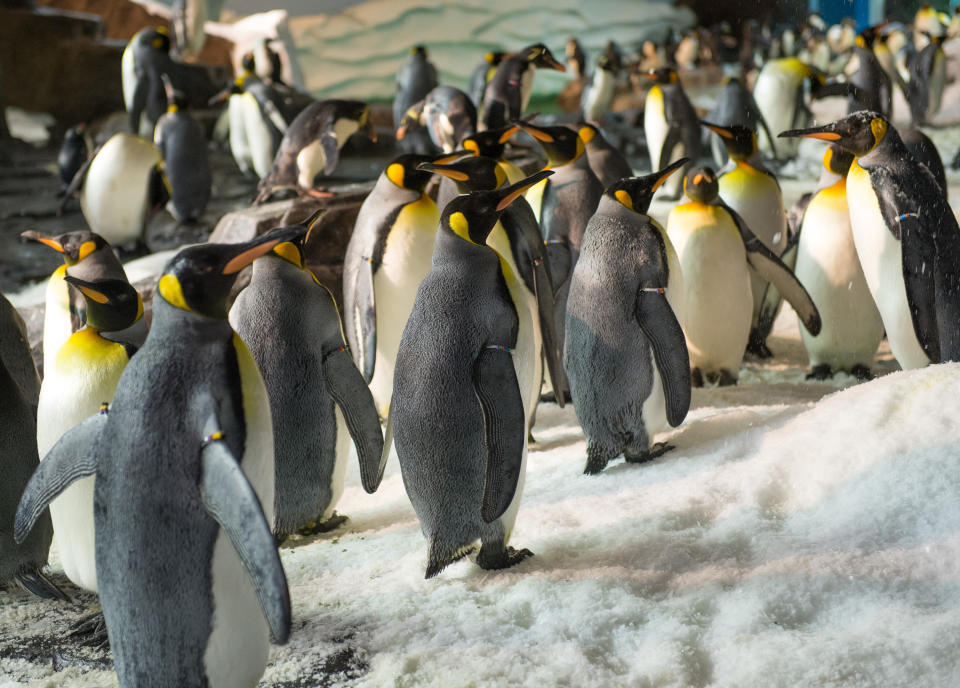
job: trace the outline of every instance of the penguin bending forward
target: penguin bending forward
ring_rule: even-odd
[[[226,300],[239,270],[275,246],[298,235],[298,229],[280,229],[242,244],[205,244],[182,249],[165,267],[154,298],[152,327],[144,345],[123,372],[112,404],[67,433],[51,450],[29,481],[16,516],[15,537],[21,542],[52,499],[77,479],[95,474],[96,559],[101,601],[120,687],[254,687],[267,664],[270,632],[278,643],[286,643],[290,629],[290,603],[286,579],[269,525],[273,517],[273,437],[268,397],[255,361],[227,322]]]
[[[426,579],[434,576],[451,563],[471,552],[477,539],[482,542],[477,562],[484,569],[508,568],[532,554],[527,550],[515,550],[507,545],[519,505],[525,467],[527,420],[516,370],[517,311],[505,284],[501,258],[485,243],[501,212],[530,185],[550,174],[546,170],[515,185],[458,196],[447,205],[441,220],[432,267],[421,285],[398,352],[394,382],[393,428],[404,484],[429,543]]]
[[[658,456],[673,447],[662,443],[650,446],[653,434],[683,421],[690,405],[690,367],[681,321],[684,296],[682,270],[676,253],[662,226],[645,214],[656,189],[688,161],[682,159],[649,176],[624,178],[607,188],[585,232],[580,257],[572,277],[566,317],[565,363],[574,407],[587,438],[587,463],[584,473],[599,473],[612,458],[622,453],[628,462],[642,462]]]

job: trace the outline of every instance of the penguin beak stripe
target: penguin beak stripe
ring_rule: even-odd
[[[467,154],[463,151],[455,151],[448,155],[438,158],[434,160],[434,164],[447,164],[455,161]]]
[[[36,237],[35,240],[46,245],[61,253],[67,253],[61,243],[53,239],[48,238],[44,237]]]
[[[99,304],[105,304],[109,302],[109,298],[103,293],[88,287],[77,284],[76,287],[87,297]]]
[[[255,246],[244,251],[230,260],[224,267],[222,271],[224,275],[234,274],[253,262],[257,258],[271,251],[280,241],[270,241]]]
[[[530,186],[525,186],[515,190],[500,201],[496,207],[497,211],[502,211],[527,190]]]
[[[730,139],[734,138],[733,133],[728,130],[715,125],[705,124],[707,128],[724,138]]]
[[[431,169],[430,171],[444,176],[456,181],[462,181],[464,182],[469,180],[469,176],[462,172],[454,170],[444,169]]]
[[[506,130],[499,138],[498,143],[503,144],[510,140],[517,132],[521,128],[518,126],[513,126]]]
[[[843,137],[841,135],[833,132],[818,132],[816,133],[801,134],[802,137],[813,138],[825,140],[830,141],[836,141],[841,139]]]
[[[403,139],[406,134],[407,128],[406,126],[402,126],[397,129],[396,134],[396,138],[398,141]]]
[[[554,142],[554,137],[547,133],[531,127],[524,126],[524,131],[525,131],[534,138],[540,141],[545,142]]]

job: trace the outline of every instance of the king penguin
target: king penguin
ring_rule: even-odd
[[[542,42],[528,46],[519,52],[506,56],[498,66],[494,75],[487,85],[484,95],[482,119],[485,129],[497,129],[521,118],[528,105],[532,91],[534,72],[537,68],[542,68],[565,72],[565,66],[558,62],[547,47]]]
[[[892,112],[892,86],[890,78],[874,53],[873,47],[880,27],[869,27],[856,36],[853,52],[855,65],[848,65],[849,81],[855,88],[848,97],[848,113],[860,110],[872,110],[881,112],[885,116],[889,117]]]
[[[701,154],[701,132],[696,112],[685,92],[675,69],[667,66],[646,72],[647,77],[655,81],[647,94],[644,109],[644,131],[653,169],[664,169],[672,162],[684,156],[694,162]],[[680,180],[667,189],[668,197],[674,199],[679,197]]]
[[[88,159],[88,150],[84,136],[85,125],[81,123],[67,130],[57,158],[58,169],[63,191],[67,189],[76,174]]]
[[[370,387],[381,418],[386,418],[389,410],[395,360],[404,326],[410,313],[419,284],[430,268],[439,215],[436,203],[423,192],[432,174],[416,169],[421,162],[447,162],[446,158],[405,154],[394,159],[386,168],[361,206],[344,258],[343,281],[345,330],[352,356]]]
[[[834,145],[825,152],[823,166],[835,179],[815,191],[806,206],[798,231],[795,276],[804,284],[821,313],[823,329],[814,337],[801,327],[801,334],[811,367],[810,379],[826,379],[837,371],[845,371],[861,379],[870,379],[870,366],[883,334],[883,324],[861,268],[854,243],[846,191],[846,176],[853,158],[852,154]]]
[[[51,274],[46,287],[43,333],[43,371],[52,369],[57,354],[72,334],[83,326],[86,300],[78,290],[71,286],[64,279],[69,269],[72,276],[85,281],[101,279],[126,280],[126,275],[120,262],[107,242],[100,236],[88,230],[80,230],[55,236],[29,230],[20,234],[23,238],[39,242],[53,249],[62,255],[64,263]]]
[[[584,142],[589,165],[604,190],[622,178],[634,176],[632,168],[622,153],[613,145],[604,138],[597,127],[588,123],[580,122],[571,126]]]
[[[777,158],[777,149],[772,133],[752,94],[746,87],[740,78],[728,78],[719,96],[716,104],[707,117],[709,121],[723,124],[724,126],[741,125],[756,133],[762,128],[774,158]],[[722,137],[715,135],[709,135],[713,159],[718,168],[726,164],[728,158]]]
[[[766,247],[779,256],[784,252],[788,239],[787,217],[779,184],[774,174],[757,159],[757,134],[743,126],[724,126],[703,122],[704,126],[721,137],[729,157],[728,164],[719,173],[719,193],[724,202],[744,219],[747,225]],[[773,356],[765,343],[772,328],[781,300],[775,290],[767,290],[767,281],[756,275],[751,275],[751,289],[753,296],[752,326],[747,351],[761,358]]]
[[[546,153],[548,160],[546,169],[553,170],[555,174],[533,185],[526,193],[526,198],[538,220],[550,260],[555,298],[555,314],[556,330],[559,341],[563,341],[567,298],[570,286],[570,278],[575,267],[586,227],[600,200],[604,188],[590,169],[583,138],[577,133],[564,126],[539,127],[522,121],[517,125],[539,142]],[[554,397],[561,399],[560,390],[554,389]]]
[[[470,98],[476,108],[482,107],[484,93],[487,85],[494,75],[498,66],[506,55],[506,53],[501,51],[490,51],[485,53],[483,62],[478,65],[472,73],[469,81],[468,92]]]
[[[274,534],[278,541],[304,527],[311,533],[329,530],[346,520],[333,511],[343,490],[351,437],[356,448],[363,487],[372,494],[381,480],[383,439],[373,397],[345,346],[338,312],[332,293],[306,268],[304,252],[306,237],[302,234],[273,247],[272,251],[254,262],[250,283],[237,297],[229,313],[229,321],[249,349],[261,372],[269,395],[275,442],[275,509]]]
[[[820,316],[806,291],[780,259],[757,238],[739,215],[720,200],[717,176],[708,166],[691,169],[684,181],[684,192],[690,201],[676,206],[668,216],[667,231],[679,257],[684,278],[684,304],[686,341],[692,368],[691,379],[694,386],[701,386],[706,382],[716,382],[720,385],[735,384],[749,337],[753,302],[748,267],[773,283],[794,308],[807,329],[814,335],[820,331]]]
[[[928,34],[929,42],[924,47],[910,57],[908,68],[910,75],[908,94],[908,101],[914,126],[926,124],[940,110],[943,92],[947,79],[946,56],[942,48],[943,36],[932,36]]]
[[[226,302],[238,271],[279,244],[300,234],[300,229],[280,229],[241,244],[203,244],[182,249],[164,268],[153,300],[154,321],[147,340],[123,372],[112,404],[67,433],[41,462],[23,494],[15,523],[15,537],[22,540],[51,500],[76,480],[95,474],[96,564],[100,595],[120,687],[255,687],[267,664],[270,632],[279,644],[285,643],[290,633],[290,603],[286,579],[270,528],[274,510],[273,437],[269,399],[254,359],[228,323]]]
[[[467,94],[456,88],[449,86],[438,86],[430,91],[425,98],[408,109],[401,119],[396,134],[397,140],[403,140],[408,130],[412,128],[424,127],[438,150],[449,153],[459,148],[460,142],[466,137],[475,133],[477,125],[477,113],[475,107]]]
[[[480,191],[456,197],[444,208],[432,267],[422,283],[402,339],[396,363],[393,416],[394,437],[404,484],[428,541],[427,579],[437,575],[444,567],[471,552],[477,539],[482,541],[477,563],[484,569],[508,568],[532,554],[507,546],[522,495],[528,425],[522,391],[518,382],[516,348],[518,316],[504,279],[502,260],[485,242],[501,211],[532,182],[547,176],[545,171],[528,179],[495,191]]]
[[[546,360],[553,388],[565,389],[567,385],[561,362],[562,341],[558,339],[555,328],[554,303],[548,256],[534,215],[525,199],[518,198],[505,208],[487,238],[487,243],[501,258],[503,276],[518,316],[518,334],[514,357],[528,418],[533,420],[543,380],[542,360]],[[509,183],[505,173],[494,159],[481,156],[468,156],[456,162],[443,165],[423,163],[420,167],[455,181],[460,193],[496,190]]]
[[[908,152],[896,129],[877,112],[861,111],[821,127],[783,132],[779,136],[819,138],[839,146],[856,156],[848,173],[846,189],[854,241],[865,277],[884,324],[892,352],[903,369],[923,367],[928,363],[960,360],[960,331],[955,324],[960,321],[960,228],[945,196],[929,170]]]
[[[660,455],[672,447],[662,443],[651,446],[653,434],[682,422],[690,406],[690,364],[681,323],[684,300],[683,276],[678,257],[662,227],[646,214],[655,191],[671,174],[688,162],[684,158],[649,176],[624,178],[606,188],[597,210],[587,226],[579,260],[572,276],[566,316],[565,364],[575,411],[587,438],[587,463],[584,473],[599,473],[611,459],[622,453],[628,462],[641,462]]]
[[[436,68],[429,60],[426,48],[420,44],[411,49],[408,57],[397,74],[397,90],[393,103],[393,122],[395,128],[399,128],[404,115],[414,104],[423,100],[432,89],[436,88],[438,84]],[[433,152],[430,142],[425,132],[418,132],[403,139],[399,146],[404,152],[425,154]]]
[[[52,526],[48,514],[43,514],[38,526],[24,543],[18,546],[14,540],[12,527],[18,502],[30,476],[38,465],[36,441],[36,397],[39,379],[31,358],[23,320],[5,297],[0,293],[0,468],[4,476],[0,489],[0,587],[14,581],[38,597],[68,599],[42,570],[47,562],[52,536]]]
[[[171,40],[167,26],[143,28],[133,36],[124,51],[121,62],[122,83],[125,106],[129,114],[130,131],[144,138],[152,139],[157,119],[166,111],[167,104],[161,75],[174,73],[176,65],[170,56]]]
[[[460,141],[463,152],[496,160],[498,165],[506,175],[508,183],[515,183],[525,178],[524,172],[514,163],[505,157],[506,144],[517,130],[515,125],[507,125],[498,129],[479,131],[467,136]],[[442,177],[436,198],[437,206],[441,211],[451,199],[459,193],[456,183],[448,177]]]
[[[72,334],[58,352],[51,367],[46,369],[41,387],[37,412],[37,447],[40,458],[45,457],[62,435],[99,410],[103,403],[111,401],[120,376],[135,350],[134,345],[107,340],[101,333],[123,330],[133,325],[143,314],[143,303],[138,293],[126,280],[100,279],[90,281],[80,280],[67,274],[65,280],[79,290],[86,301],[85,327]],[[67,577],[81,588],[93,592],[98,590],[95,562],[94,509],[94,479],[90,477],[75,482],[50,504],[50,512],[62,564]]]

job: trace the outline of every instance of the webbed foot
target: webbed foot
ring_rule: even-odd
[[[831,378],[833,374],[830,364],[820,364],[811,368],[811,372],[806,375],[806,380],[825,380]]]
[[[486,570],[494,570],[505,569],[513,566],[534,554],[528,549],[522,549],[518,550],[512,547],[503,548],[502,546],[490,548],[486,545],[483,545],[478,556],[477,562],[480,567]]]
[[[15,574],[15,581],[26,590],[36,596],[45,599],[58,599],[64,601],[70,601],[70,598],[62,591],[38,568],[23,568]]]
[[[861,364],[857,364],[850,369],[849,373],[861,381],[868,381],[874,379],[874,376],[871,372],[869,367]]]
[[[720,369],[717,379],[717,385],[721,387],[726,386],[732,386],[737,384],[737,377],[727,369]]]
[[[108,634],[104,616],[102,609],[98,607],[93,611],[85,615],[72,624],[68,633],[68,637],[78,638],[81,645],[100,649],[104,649],[109,646]]]
[[[302,536],[309,536],[321,533],[330,532],[338,527],[348,520],[347,516],[341,515],[334,511],[329,519],[322,521],[311,522],[300,528],[295,532]]]
[[[650,461],[661,456],[675,448],[675,446],[664,442],[660,442],[652,445],[647,450],[639,451],[635,451],[628,448],[623,451],[626,462],[631,463],[642,463]]]
[[[696,388],[700,388],[704,386],[704,379],[702,371],[699,367],[694,367],[691,371],[691,386]]]
[[[750,333],[746,352],[759,359],[764,359],[771,358],[773,354],[766,344],[765,339],[756,329],[752,329]]]

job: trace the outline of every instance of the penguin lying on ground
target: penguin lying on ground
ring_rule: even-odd
[[[822,127],[782,132],[780,137],[804,137],[824,139],[856,155],[847,177],[847,196],[855,245],[868,285],[882,317],[892,352],[903,369],[922,367],[931,362],[960,360],[960,268],[960,228],[946,197],[927,168],[908,152],[896,129],[877,112],[861,111]]]
[[[688,161],[680,159],[665,170],[643,177],[626,177],[607,188],[585,232],[580,258],[572,276],[566,316],[565,364],[575,411],[587,438],[587,462],[584,473],[599,473],[611,459],[622,453],[628,462],[641,462],[663,454],[672,447],[661,443],[651,446],[653,434],[681,423],[690,406],[690,366],[681,323],[684,296],[682,271],[676,254],[663,228],[645,214],[655,191],[669,176]]]
[[[528,105],[532,90],[534,71],[538,68],[545,68],[565,72],[566,68],[554,58],[552,54],[544,44],[538,43],[526,47],[522,50],[503,59],[493,77],[487,85],[484,96],[482,120],[486,129],[497,129],[521,118]]]
[[[393,428],[404,484],[429,543],[426,579],[435,576],[446,566],[471,552],[477,539],[482,542],[477,562],[483,569],[509,568],[532,554],[529,550],[516,550],[507,546],[522,492],[526,453],[527,420],[513,352],[517,341],[518,315],[505,283],[501,259],[485,242],[501,211],[529,185],[551,174],[546,170],[516,185],[458,196],[447,205],[441,220],[433,263],[421,286],[399,347],[394,384]]]
[[[342,492],[351,439],[356,446],[363,486],[370,494],[376,490],[383,473],[382,455],[383,439],[373,397],[344,344],[339,314],[332,295],[305,266],[303,248],[307,238],[302,234],[275,246],[272,251],[254,262],[250,284],[235,298],[228,320],[249,348],[262,373],[269,397],[275,442],[275,509],[274,534],[278,541],[304,527],[307,534],[330,530],[347,519],[333,511]]]
[[[684,190],[690,201],[674,207],[668,218],[667,232],[678,253],[684,277],[685,333],[692,369],[691,378],[693,386],[702,386],[706,381],[726,385],[735,384],[749,336],[753,302],[748,267],[775,285],[793,307],[810,333],[817,334],[821,326],[819,313],[803,287],[779,258],[758,239],[737,213],[724,204],[718,196],[719,186],[715,173],[708,166],[691,169],[684,181]]]
[[[290,629],[290,602],[285,576],[269,525],[273,517],[274,465],[269,401],[260,373],[248,350],[227,323],[226,301],[238,271],[301,230],[282,228],[242,244],[206,244],[182,249],[167,265],[159,281],[153,307],[154,320],[148,339],[124,371],[112,404],[67,433],[45,457],[27,485],[16,516],[15,537],[21,542],[50,502],[76,480],[96,474],[95,516],[97,573],[101,599],[119,683],[122,688],[164,686],[255,686],[267,663],[270,631],[278,643],[286,643]]]

